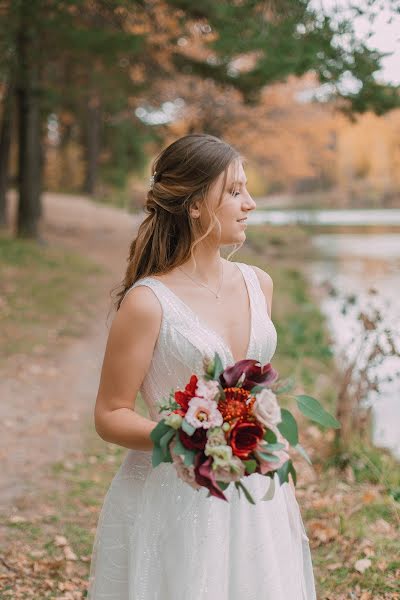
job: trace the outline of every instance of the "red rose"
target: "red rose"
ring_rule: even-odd
[[[255,449],[262,438],[264,433],[263,429],[259,424],[251,422],[238,422],[231,431],[230,440],[230,444],[235,455],[242,459],[247,459],[250,453]]]
[[[180,415],[184,416],[188,409],[188,403],[195,395],[198,380],[197,376],[193,374],[190,379],[189,383],[186,386],[184,391],[177,390],[174,395],[175,400],[182,408],[184,412],[183,413],[178,409]]]
[[[191,450],[204,450],[207,440],[207,434],[205,428],[197,428],[191,437],[186,432],[181,429],[178,430],[180,440],[185,447]]]

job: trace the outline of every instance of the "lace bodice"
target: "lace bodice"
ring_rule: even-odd
[[[149,369],[139,390],[149,410],[150,418],[158,422],[162,417],[158,408],[168,397],[171,389],[183,388],[189,380],[191,373],[201,374],[203,369],[203,360],[205,356],[212,357],[218,352],[225,367],[234,364],[235,360],[225,340],[205,322],[165,284],[155,277],[147,276],[138,280],[128,289],[127,293],[136,286],[145,285],[151,288],[156,295],[162,307],[162,318],[160,330]],[[253,267],[243,263],[235,262],[242,272],[246,284],[250,302],[251,328],[246,357],[255,359],[262,364],[270,362],[275,352],[277,341],[276,329],[268,314],[266,300]]]

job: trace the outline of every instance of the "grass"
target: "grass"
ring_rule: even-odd
[[[0,268],[2,275],[0,283],[0,327],[2,331],[2,343],[0,347],[0,358],[6,358],[18,353],[29,353],[36,348],[44,350],[49,343],[82,335],[83,325],[92,313],[95,299],[95,282],[104,273],[103,269],[83,257],[58,247],[42,246],[32,241],[14,239],[3,234],[0,238]]]

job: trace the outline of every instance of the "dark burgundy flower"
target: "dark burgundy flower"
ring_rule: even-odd
[[[277,371],[272,367],[271,363],[268,363],[263,366],[257,361],[253,359],[244,359],[225,369],[221,374],[219,379],[221,383],[222,387],[235,387],[239,379],[244,372],[245,378],[242,384],[243,389],[251,390],[256,385],[267,387],[277,379],[278,375]]]
[[[240,422],[239,420],[230,432],[230,446],[231,444],[233,454],[237,456],[241,459],[247,459],[250,453],[256,448],[263,437],[264,431],[262,427],[258,423],[250,422]]]
[[[202,428],[197,428],[191,437],[186,432],[181,429],[178,430],[180,440],[185,447],[191,450],[204,450],[207,440],[207,434],[206,429]]]
[[[213,460],[211,456],[206,458],[205,454],[200,452],[196,454],[194,461],[194,470],[196,482],[209,490],[211,495],[219,498],[228,501],[226,497],[218,485],[213,471],[211,466]]]

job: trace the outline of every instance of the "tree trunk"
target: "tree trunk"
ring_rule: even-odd
[[[96,189],[98,174],[98,163],[100,148],[100,123],[101,115],[99,97],[92,95],[88,102],[87,110],[86,129],[86,138],[85,142],[86,150],[86,170],[84,188],[85,193],[92,195],[95,193]]]
[[[9,170],[9,160],[11,143],[13,108],[13,101],[15,88],[14,85],[14,79],[10,77],[5,94],[3,110],[3,118],[0,133],[0,227],[6,226],[7,222],[7,195]]]
[[[30,21],[31,14],[28,6],[23,3],[17,43],[19,74],[17,88],[18,138],[18,176],[19,198],[17,221],[17,236],[38,238],[38,225],[42,210],[41,203],[41,178],[42,158],[40,112],[38,53],[38,42],[37,31]]]

